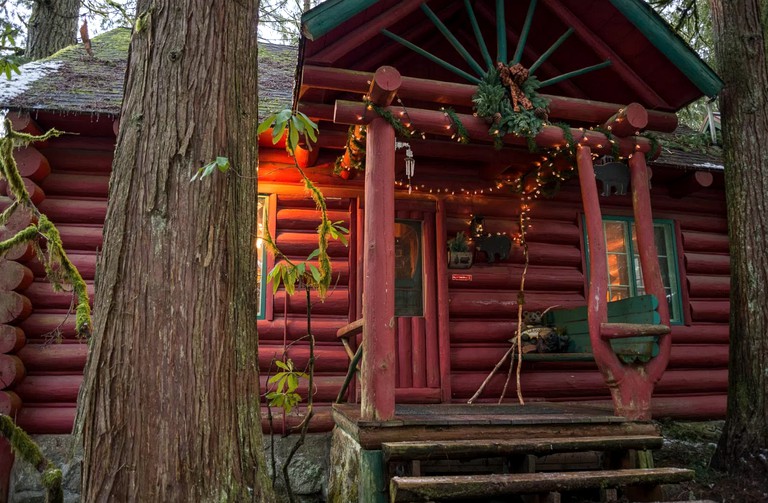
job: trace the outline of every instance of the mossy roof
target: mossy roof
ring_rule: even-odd
[[[0,84],[0,107],[18,110],[41,110],[68,113],[77,112],[119,114],[123,97],[124,78],[131,33],[129,29],[118,28],[92,38],[93,58],[87,54],[82,44],[72,45],[47,58],[21,66],[21,75],[15,75],[10,82],[5,81]],[[291,106],[297,61],[297,51],[295,47],[272,44],[259,44],[259,116],[263,117],[277,110]]]

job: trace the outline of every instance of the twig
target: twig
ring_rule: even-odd
[[[514,350],[514,346],[511,346],[505,354],[499,361],[483,382],[480,387],[472,397],[468,400],[467,404],[472,404],[479,396],[482,392],[489,381],[502,365],[503,363],[512,352]]]

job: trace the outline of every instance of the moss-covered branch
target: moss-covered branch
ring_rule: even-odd
[[[0,434],[8,440],[15,454],[26,462],[34,466],[37,471],[41,473],[41,480],[46,492],[46,503],[63,503],[62,472],[44,457],[39,447],[22,429],[15,425],[12,419],[5,415],[0,415]]]
[[[76,310],[76,331],[79,336],[90,336],[92,325],[90,303],[86,285],[82,277],[68,257],[61,241],[60,235],[54,224],[35,206],[25,185],[13,155],[13,149],[18,146],[24,146],[36,141],[44,141],[64,133],[52,129],[42,135],[33,135],[13,130],[11,120],[4,118],[5,135],[0,140],[0,179],[7,180],[10,194],[13,200],[12,204],[0,214],[0,224],[7,223],[15,211],[23,207],[36,217],[38,223],[33,223],[10,238],[0,243],[0,256],[19,245],[29,243],[33,245],[55,291],[64,291],[64,285],[70,285],[77,301]],[[42,236],[45,240],[45,251],[40,247],[39,240]]]

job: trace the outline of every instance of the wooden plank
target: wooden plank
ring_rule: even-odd
[[[362,450],[360,454],[360,501],[375,503],[386,503],[387,499],[386,494],[387,489],[385,464],[381,450]]]
[[[632,449],[657,449],[662,447],[663,441],[661,436],[641,435],[623,436],[572,438],[535,438],[514,440],[494,439],[461,440],[432,442],[395,442],[382,444],[385,461],[445,459],[474,459],[484,457],[498,457],[519,454],[533,454],[542,455],[554,453],[584,451],[590,450],[605,451]]]
[[[364,324],[364,317],[357,320],[342,327],[336,332],[337,338],[347,338],[355,336],[362,333]]]
[[[643,295],[608,303],[608,318],[656,310],[658,307],[658,301],[654,295]],[[550,311],[547,315],[548,324],[558,325],[565,324],[575,321],[587,320],[587,306],[580,307],[567,310],[561,309],[557,309]]]
[[[461,476],[407,477],[393,477],[390,484],[390,502],[395,502],[440,500],[500,496],[519,494],[531,494],[556,491],[571,491],[583,489],[620,487],[630,485],[652,485],[676,483],[692,480],[695,474],[692,470],[673,468],[655,468],[653,469],[640,469],[542,473],[504,474]]]
[[[635,338],[641,336],[659,336],[669,334],[670,330],[669,326],[660,324],[615,323],[602,323],[600,334],[603,339],[620,339]]]

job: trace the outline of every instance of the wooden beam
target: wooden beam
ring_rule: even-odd
[[[539,87],[541,88],[556,84],[574,77],[580,76],[590,72],[602,69],[611,65],[612,64],[611,60],[606,60],[604,62],[579,69],[559,75],[541,82]]]
[[[419,8],[424,0],[403,0],[368,22],[347,33],[341,38],[314,54],[309,56],[306,61],[310,64],[320,64],[329,65],[334,63],[351,51],[357,48],[375,36],[382,29],[393,25]]]
[[[603,128],[611,131],[615,136],[619,137],[630,136],[644,129],[648,124],[648,112],[641,104],[633,102],[620,110],[603,124]]]
[[[464,47],[439,18],[426,4],[421,4],[421,9],[427,17],[448,41],[451,45],[472,69],[477,73],[479,77],[483,77],[486,72],[477,62]]]
[[[402,85],[398,93],[401,98],[414,101],[432,102],[449,105],[472,107],[472,97],[478,89],[475,85],[445,82],[411,77],[402,77]],[[594,124],[602,124],[615,114],[623,105],[619,104],[542,94],[542,96],[550,101],[550,118],[583,122]],[[309,65],[303,68],[303,85],[307,87],[365,94],[373,77],[373,73]],[[672,132],[677,128],[678,120],[674,113],[654,111],[647,111],[648,115],[647,129],[664,132]],[[302,112],[309,107],[313,112],[332,105],[301,103]]]
[[[665,335],[670,333],[670,327],[666,325],[656,324],[613,323],[602,323],[600,334],[602,338],[607,340],[612,339],[618,339],[648,336],[658,336]]]
[[[375,71],[368,94],[369,100],[377,105],[385,107],[390,105],[394,99],[401,84],[402,80],[400,73],[394,68],[390,66],[382,66]]]
[[[503,62],[506,66],[507,62],[507,38],[505,14],[504,4],[504,0],[496,0],[495,7],[496,5],[496,15],[497,47],[497,62]]]
[[[479,26],[478,22],[471,4],[469,0],[464,0],[464,5],[475,35],[477,43],[488,69],[493,68],[494,63],[491,57]]]
[[[364,280],[363,303],[365,307],[361,386],[361,415],[362,419],[387,421],[393,418],[395,413],[395,366],[394,253],[394,179],[395,171],[394,130],[383,118],[377,117],[368,124],[367,135],[365,181],[366,202],[364,232]]]
[[[436,223],[435,227],[437,258],[436,262],[437,276],[437,298],[438,344],[441,399],[442,403],[451,403],[452,398],[451,371],[451,363],[450,352],[451,348],[450,333],[449,296],[449,287],[447,275],[447,214],[445,200],[441,198],[437,200]]]
[[[511,63],[516,64],[521,62],[522,54],[526,44],[527,37],[530,31],[533,15],[535,11],[537,0],[530,0],[529,6],[523,26],[521,31],[516,50]]]
[[[416,129],[425,133],[443,136],[451,136],[451,132],[445,128],[445,118],[443,112],[422,109],[410,108],[408,113]],[[365,124],[376,116],[375,112],[368,111],[363,103],[338,100],[335,105],[334,122],[341,124]],[[582,142],[588,143],[595,153],[609,154],[612,149],[608,138],[603,134],[595,131],[572,129],[571,134],[576,138],[586,138]],[[488,132],[488,125],[483,119],[466,114],[457,114],[472,140],[490,141],[491,137]],[[551,147],[564,146],[567,140],[564,135],[563,130],[556,126],[544,126],[542,130],[535,138],[535,143],[540,147]],[[620,155],[627,156],[636,152],[641,153],[649,152],[651,147],[650,140],[643,137],[628,137],[614,140],[619,144]],[[504,140],[507,145],[527,145],[527,139],[512,134],[504,136]],[[400,111],[393,107],[389,111],[396,114]]]
[[[681,198],[690,195],[703,189],[711,186],[714,180],[714,177],[712,173],[707,171],[696,171],[688,173],[676,181],[674,183],[670,188],[670,195],[675,198]]]
[[[536,69],[543,64],[554,51],[571,36],[574,30],[569,27],[563,35],[562,35],[534,62],[529,69],[530,74],[535,74]]]
[[[669,104],[659,95],[614,51],[599,37],[592,32],[582,21],[559,0],[543,0],[548,7],[564,24],[573,28],[586,45],[594,49],[599,58],[612,61],[615,71],[638,96],[645,101],[647,106],[654,108],[670,108]]]

